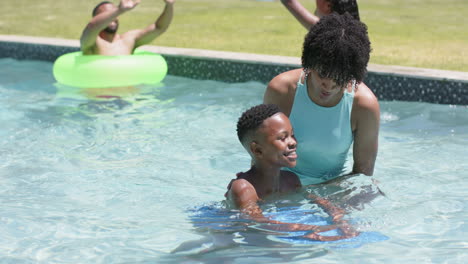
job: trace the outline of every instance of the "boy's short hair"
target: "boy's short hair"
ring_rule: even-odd
[[[353,17],[347,13],[340,15],[333,13],[321,18],[318,23],[311,28],[305,37],[303,45],[302,60],[302,65],[304,69],[311,69],[317,71],[320,76],[325,78],[329,78],[335,81],[337,85],[344,86],[350,81],[354,79],[358,82],[362,82],[367,72],[367,65],[369,60],[371,49],[366,25]]]
[[[281,112],[278,106],[274,104],[260,104],[255,106],[254,106],[244,112],[239,119],[237,123],[237,134],[239,141],[243,144],[247,134],[255,131],[265,120],[274,115]]]

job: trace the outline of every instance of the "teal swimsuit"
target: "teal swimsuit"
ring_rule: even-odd
[[[302,74],[298,82],[293,105],[289,118],[293,127],[295,136],[298,144],[297,151],[298,158],[296,167],[288,169],[298,175],[303,185],[314,184],[321,183],[339,176],[343,174],[346,170],[345,164],[348,156],[348,152],[353,141],[353,136],[351,126],[351,114],[354,97],[355,82],[353,83],[352,92],[345,91],[341,100],[336,106],[330,107],[323,107],[316,104],[311,100],[308,94],[306,85],[301,82]],[[305,81],[309,77],[306,74]]]

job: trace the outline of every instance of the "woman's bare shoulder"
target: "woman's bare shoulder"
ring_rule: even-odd
[[[302,69],[295,69],[280,74],[273,78],[268,85],[264,95],[263,102],[267,104],[275,104],[279,106],[282,112],[289,116],[292,106],[294,100],[295,92],[297,87],[297,83],[301,77]]]
[[[291,90],[296,88],[296,85],[303,71],[302,69],[294,69],[296,70],[292,70],[285,72],[284,72],[274,77],[269,83],[267,89],[273,92],[277,93],[286,94],[290,92]]]
[[[357,87],[355,94],[355,96],[353,108],[357,108],[359,110],[366,110],[364,109],[370,110],[378,108],[379,104],[377,98],[373,92],[366,84],[362,83],[360,83]]]

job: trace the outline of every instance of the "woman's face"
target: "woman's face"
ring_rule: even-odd
[[[314,102],[322,106],[329,107],[333,106],[339,103],[343,94],[345,89],[348,86],[340,86],[336,84],[334,80],[320,76],[316,70],[310,70],[309,73],[310,79],[309,77],[310,82],[308,84],[308,91],[309,95]]]

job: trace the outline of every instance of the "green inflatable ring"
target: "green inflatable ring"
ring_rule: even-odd
[[[164,58],[158,54],[141,50],[135,50],[133,55],[114,56],[92,55],[82,55],[82,52],[74,52],[65,54],[61,56],[54,62],[53,69],[53,74],[57,82],[71,86],[83,88],[98,88],[119,87],[143,84],[152,84],[161,82],[167,74],[167,64]]]

